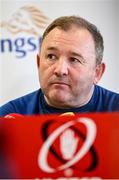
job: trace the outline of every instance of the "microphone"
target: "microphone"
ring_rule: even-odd
[[[8,131],[9,127],[7,126],[10,124],[5,123],[7,124],[3,124],[3,126],[0,126],[0,178],[5,179],[14,179],[12,178],[17,177],[16,165],[14,159],[13,161],[10,153],[12,151],[9,151],[10,144],[9,144],[12,139],[13,138],[13,142],[14,140],[15,139],[12,137],[10,140],[9,134],[11,137],[11,135],[13,136],[14,133],[14,129],[10,128],[12,129],[10,131]],[[4,117],[7,121],[8,123],[9,119],[14,120],[17,118],[23,117],[23,115],[21,114],[15,113],[11,113],[4,116]],[[13,133],[12,131],[12,130],[13,130]],[[10,134],[8,133],[10,132]]]
[[[76,115],[72,112],[66,112],[60,115],[61,116],[74,116]]]
[[[11,119],[12,118],[13,119],[23,117],[23,115],[21,114],[15,113],[11,113],[6,115],[5,114],[4,118],[8,118]]]

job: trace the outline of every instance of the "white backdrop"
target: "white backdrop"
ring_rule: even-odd
[[[77,15],[81,16],[85,18],[96,25],[100,30],[104,38],[105,45],[104,60],[106,64],[106,71],[102,79],[99,84],[106,88],[119,92],[119,33],[119,22],[118,18],[119,14],[119,0],[30,0],[26,1],[18,0],[0,0],[0,105],[1,105],[10,100],[28,93],[35,90],[39,88],[39,84],[38,79],[36,63],[36,55],[38,51],[39,40],[42,35],[44,28],[38,28],[38,25],[36,21],[36,14],[43,14],[47,19],[44,18],[44,24],[39,24],[42,25],[47,26],[49,22],[60,16],[65,15]]]

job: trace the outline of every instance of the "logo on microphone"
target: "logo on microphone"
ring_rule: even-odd
[[[46,173],[54,173],[62,171],[66,171],[71,170],[69,171],[70,175],[74,168],[75,171],[81,171],[80,167],[79,169],[81,161],[84,157],[86,160],[86,157],[91,161],[85,164],[89,167],[87,167],[83,164],[85,171],[90,171],[94,169],[97,165],[98,161],[97,156],[95,150],[93,146],[96,136],[97,131],[96,126],[93,120],[89,118],[77,118],[79,119],[69,121],[67,122],[63,122],[63,124],[57,125],[56,126],[55,121],[51,120],[44,124],[42,131],[44,142],[42,146],[38,155],[38,165],[41,170]],[[54,129],[52,129],[53,124],[54,125]],[[89,157],[90,155],[90,159],[87,156],[87,153]]]

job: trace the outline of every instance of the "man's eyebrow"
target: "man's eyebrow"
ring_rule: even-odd
[[[82,58],[84,57],[79,53],[73,52],[72,51],[68,53],[75,56],[78,56]],[[54,50],[58,51],[58,48],[51,46],[52,47],[47,47],[47,50]]]
[[[74,52],[71,52],[70,54],[77,57],[82,58],[82,60],[86,60],[85,59],[82,55],[82,54]]]
[[[55,47],[51,47],[53,46],[45,48],[48,50],[53,50],[57,51],[59,50]]]

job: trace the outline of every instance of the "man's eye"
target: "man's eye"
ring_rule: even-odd
[[[78,63],[76,62],[81,63],[80,59],[74,58],[73,57],[69,60],[73,63]]]
[[[84,62],[83,58],[79,58],[71,57],[70,59],[71,63],[78,63],[83,64]]]
[[[48,54],[47,57],[49,60],[56,60],[57,57],[53,54]]]

